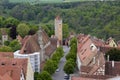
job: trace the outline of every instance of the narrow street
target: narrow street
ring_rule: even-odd
[[[55,72],[52,77],[53,80],[65,80],[64,77],[64,73],[63,69],[66,61],[65,57],[69,51],[70,49],[69,50],[68,46],[63,46],[64,54],[64,55],[61,59],[59,63],[59,66],[58,67],[59,71]]]

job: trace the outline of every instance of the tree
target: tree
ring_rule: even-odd
[[[12,48],[8,46],[4,46],[0,47],[0,52],[12,52]]]
[[[0,16],[0,28],[3,27],[4,27],[4,23],[5,19],[4,17]]]
[[[12,39],[16,39],[17,34],[16,30],[16,26],[11,26],[9,34]]]
[[[9,41],[5,41],[4,44],[6,46],[7,46],[11,43]]]
[[[52,37],[50,36],[54,34],[54,30],[51,24],[49,23],[42,25],[42,27],[46,33],[47,33],[49,37]]]
[[[77,53],[77,44],[76,43],[72,43],[70,51],[71,52],[75,54]]]
[[[34,80],[37,80],[39,73],[38,72],[34,72]]]
[[[63,33],[63,39],[67,38],[69,34],[68,24],[67,26],[67,24],[63,24],[63,29],[62,27]]]
[[[115,48],[110,50],[105,54],[105,58],[107,59],[109,54],[109,60],[112,61],[112,60],[116,61],[120,61],[120,50],[119,50]]]
[[[41,72],[38,76],[37,80],[52,80],[51,75],[46,71],[42,71],[44,72]]]
[[[17,30],[18,34],[24,38],[28,33],[30,29],[28,25],[24,23],[20,23],[17,27]]]
[[[73,44],[77,46],[77,39],[75,37],[71,39],[70,42],[70,43],[71,48]]]
[[[66,56],[66,58],[67,60],[72,59],[75,61],[76,61],[76,53],[69,52]]]
[[[30,24],[29,23],[30,29],[28,33],[28,35],[32,35],[36,33],[38,30],[38,26]]]
[[[21,46],[17,40],[14,40],[10,42],[9,47],[11,47],[13,51],[19,50],[21,47]]]
[[[54,61],[56,61],[58,63],[61,57],[58,55],[60,53],[54,53],[51,59]]]
[[[4,24],[5,24],[7,28],[8,28],[12,26],[17,26],[19,24],[19,20],[16,19],[12,17],[10,17],[6,19]]]
[[[70,63],[74,63],[72,62],[69,60],[68,60],[65,65],[64,68],[65,73],[68,74],[72,74],[74,71],[74,65]]]
[[[62,48],[61,46],[56,49],[56,54],[57,54],[61,57],[63,57],[64,51],[63,50],[63,46]]]
[[[45,65],[44,67],[44,71],[46,71],[50,74],[53,74],[57,68],[58,67],[56,61],[50,60],[48,60]]]

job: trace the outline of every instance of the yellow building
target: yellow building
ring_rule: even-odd
[[[117,47],[117,45],[112,37],[111,37],[105,42],[111,47]]]

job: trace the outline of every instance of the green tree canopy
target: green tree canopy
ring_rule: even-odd
[[[20,50],[21,46],[17,40],[14,40],[10,42],[9,47],[11,47],[13,51],[15,51]]]
[[[6,46],[8,46],[10,43],[10,41],[5,41],[4,44]]]
[[[75,66],[74,68],[74,62],[73,61],[75,60],[67,60],[66,64],[64,66],[64,72],[67,74],[72,74],[74,71]]]
[[[66,56],[66,58],[67,60],[72,59],[75,61],[76,61],[76,53],[69,52]]]
[[[77,39],[75,37],[71,39],[70,42],[70,46],[72,47],[74,45],[78,46],[77,45]]]
[[[3,27],[4,27],[5,18],[2,16],[0,16],[0,28]]]
[[[15,19],[17,18],[10,17],[6,19],[4,24],[9,27],[15,25],[13,26],[17,26],[19,24],[19,20]]]
[[[63,24],[62,31],[63,29],[63,37],[64,39],[68,37],[69,35],[69,31],[68,24]]]
[[[107,59],[109,54],[109,60],[112,61],[112,60],[116,61],[120,61],[120,50],[119,50],[115,48],[113,49],[112,49],[105,54],[106,59]]]
[[[24,23],[20,23],[17,27],[17,31],[20,36],[25,37],[28,33],[30,29],[28,25]]]
[[[38,76],[37,80],[52,80],[51,75],[46,71],[42,71],[44,72],[41,72]]]
[[[45,65],[44,67],[44,71],[46,71],[50,74],[53,74],[57,68],[58,67],[56,61],[50,60],[48,60]]]
[[[0,52],[12,52],[13,51],[11,47],[7,46],[3,46],[1,47],[0,48]]]
[[[59,46],[56,50],[56,54],[57,54],[61,57],[62,57],[64,53],[63,49],[64,48],[60,46],[60,48]]]
[[[47,33],[49,37],[52,37],[50,36],[54,34],[54,29],[53,25],[52,25],[49,23],[45,24],[43,24],[42,27],[46,33]]]
[[[61,57],[58,55],[60,54],[55,52],[52,57],[51,59],[54,61],[56,61],[58,63]]]
[[[40,77],[37,76],[40,74],[38,72],[34,72],[34,80],[38,80],[36,79]]]

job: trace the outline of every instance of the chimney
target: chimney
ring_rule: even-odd
[[[114,61],[112,61],[112,66],[114,69]]]
[[[107,61],[109,61],[109,55],[107,55]]]

